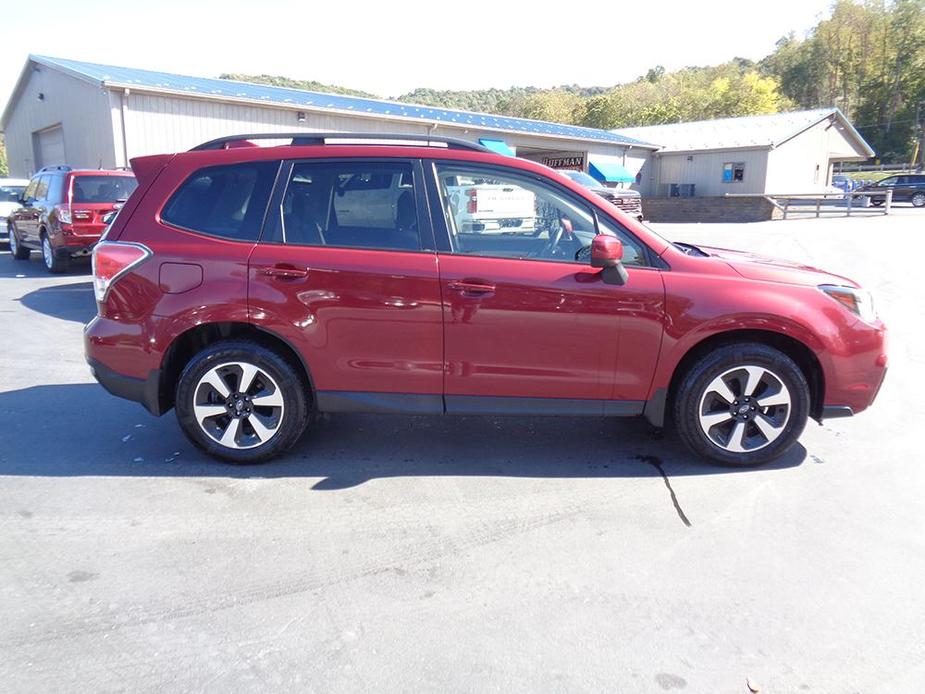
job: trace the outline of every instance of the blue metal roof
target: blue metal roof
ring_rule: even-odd
[[[66,71],[98,83],[190,94],[208,98],[244,99],[272,104],[366,115],[408,119],[442,123],[453,126],[491,129],[527,134],[533,134],[606,143],[655,147],[639,140],[604,130],[527,119],[425,106],[392,101],[341,95],[218,79],[191,77],[153,71],[105,65],[41,56],[30,56],[30,60]]]

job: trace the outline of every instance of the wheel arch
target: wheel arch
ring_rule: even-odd
[[[243,322],[210,322],[195,326],[178,335],[171,343],[162,360],[158,386],[158,404],[160,413],[164,413],[173,407],[176,387],[180,375],[193,356],[207,346],[219,341],[233,339],[248,339],[277,352],[294,367],[303,379],[303,384],[310,394],[314,394],[314,384],[309,367],[302,356],[289,341],[274,332]]]
[[[668,388],[660,388],[646,406],[645,417],[654,425],[660,427],[664,426],[667,415],[672,408],[677,389],[688,371],[703,355],[718,347],[736,343],[757,342],[777,349],[792,359],[802,371],[810,388],[810,416],[818,421],[821,417],[825,391],[825,378],[823,368],[816,355],[810,347],[796,338],[777,332],[758,329],[740,329],[710,335],[692,346],[678,362],[673,371]]]

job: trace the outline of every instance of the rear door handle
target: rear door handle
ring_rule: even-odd
[[[466,295],[474,296],[494,293],[496,288],[494,284],[478,280],[461,280],[459,281],[450,281],[447,286],[451,290],[456,291]]]
[[[307,277],[310,269],[286,264],[280,264],[262,269],[262,273],[267,276],[274,278],[286,280],[303,279]]]

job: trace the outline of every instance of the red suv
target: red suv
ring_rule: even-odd
[[[123,204],[138,185],[131,172],[119,170],[74,170],[66,166],[45,167],[34,175],[23,193],[20,207],[8,216],[9,243],[13,259],[24,260],[29,258],[31,249],[41,250],[46,268],[52,273],[60,273],[66,271],[72,258],[89,255],[106,226],[106,217]]]
[[[111,393],[141,402],[155,416],[175,407],[180,425],[193,443],[216,457],[239,463],[265,461],[297,442],[314,413],[352,411],[431,414],[642,416],[659,427],[670,418],[690,449],[723,464],[748,465],[775,458],[795,443],[808,420],[859,413],[873,402],[886,371],[885,328],[874,312],[869,295],[850,280],[801,265],[742,253],[670,243],[583,187],[536,163],[495,154],[468,142],[412,136],[278,135],[225,137],[181,154],[143,157],[132,162],[140,184],[93,253],[97,315],[84,332],[86,355],[96,377]],[[463,227],[469,200],[481,190],[480,197],[532,202],[534,216],[528,224],[489,231]],[[262,137],[287,140],[282,146],[255,146]]]

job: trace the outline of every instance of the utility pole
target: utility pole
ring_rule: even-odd
[[[917,154],[916,161],[912,162],[913,166],[917,166],[916,171],[925,171],[925,117],[923,117],[923,106],[925,106],[925,101],[919,101],[916,105],[916,115],[915,119],[916,125],[919,131],[919,140],[917,148]]]

